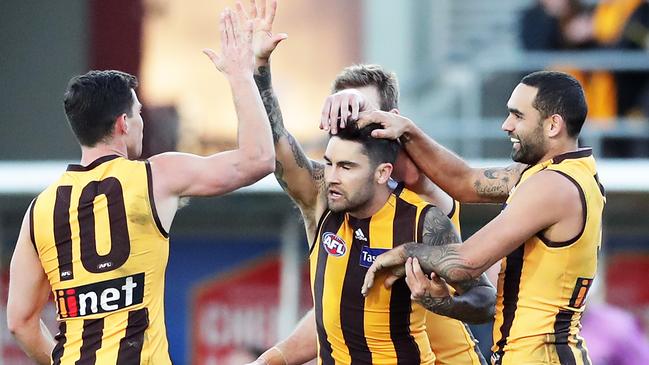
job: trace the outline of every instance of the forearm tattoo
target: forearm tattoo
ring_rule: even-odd
[[[478,195],[486,198],[503,199],[507,197],[511,188],[519,178],[525,165],[519,164],[515,164],[504,168],[495,168],[485,169],[482,175],[474,181],[474,187]]]
[[[424,222],[422,244],[411,243],[406,245],[406,252],[408,257],[417,257],[422,269],[428,273],[433,271],[453,285],[460,296],[433,297],[427,292],[417,300],[427,309],[438,314],[465,321],[478,323],[488,320],[492,314],[494,300],[493,289],[484,275],[473,279],[474,268],[469,265],[462,259],[457,250],[461,241],[449,218],[436,208],[430,208],[427,213]]]
[[[256,72],[254,74],[254,79],[257,85],[262,100],[268,116],[271,127],[274,142],[277,143],[280,137],[288,135],[283,123],[283,119],[277,98],[272,87],[272,81],[269,66],[262,66],[257,68]]]
[[[270,122],[274,143],[277,144],[282,137],[286,137],[291,150],[294,161],[298,167],[309,171],[320,189],[324,184],[324,165],[310,160],[301,148],[299,144],[295,139],[285,128],[281,111],[278,100],[272,87],[272,80],[269,66],[265,65],[257,68],[254,74],[254,78],[259,91]],[[282,187],[285,191],[288,186],[284,178],[284,167],[280,161],[276,159],[276,165],[275,176]]]

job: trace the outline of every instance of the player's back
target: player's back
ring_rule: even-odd
[[[71,165],[58,181],[50,186],[36,198],[31,208],[30,219],[32,238],[53,292],[60,324],[53,356],[53,364],[170,364],[164,321],[163,295],[165,270],[168,256],[168,237],[157,216],[153,195],[150,166],[147,161],[132,161],[116,156],[104,156],[87,166]]]

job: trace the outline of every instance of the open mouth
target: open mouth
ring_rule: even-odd
[[[512,137],[510,137],[510,141],[512,142],[513,146],[513,147],[520,146],[520,140],[516,138]]]
[[[340,192],[335,190],[329,189],[328,194],[329,198],[330,198],[335,200],[340,198],[343,196]]]

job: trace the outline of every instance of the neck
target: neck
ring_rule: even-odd
[[[363,219],[368,218],[372,216],[380,210],[385,204],[387,202],[392,191],[387,185],[380,185],[375,191],[371,199],[365,204],[357,209],[353,211],[349,211],[348,214],[353,217],[359,219]]]
[[[121,146],[123,147],[107,144],[98,144],[92,147],[82,146],[81,147],[82,152],[80,164],[86,166],[94,161],[99,158],[109,155],[117,155],[128,159],[127,151],[125,146]]]
[[[560,155],[570,152],[575,151],[579,149],[577,140],[569,139],[564,142],[552,147],[548,151],[539,162],[546,161]]]

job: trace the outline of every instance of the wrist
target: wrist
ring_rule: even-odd
[[[399,141],[403,144],[408,144],[406,143],[411,142],[417,133],[417,129],[418,129],[414,123],[411,120],[407,119],[407,121],[405,125],[402,133],[400,137],[399,136]]]
[[[255,57],[255,69],[257,69],[259,67],[268,66],[270,63],[270,59],[267,57]]]
[[[267,350],[257,359],[263,361],[267,365],[289,365],[284,354],[280,348],[276,346],[274,346]]]

